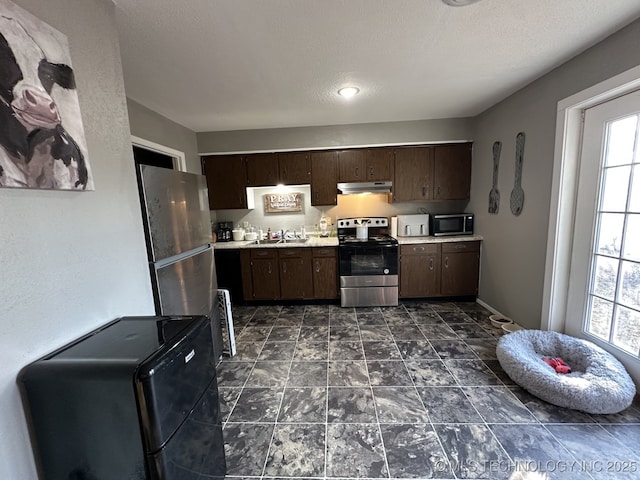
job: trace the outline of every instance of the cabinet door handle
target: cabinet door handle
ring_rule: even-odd
[[[446,269],[447,267],[448,269],[448,257],[445,257],[444,265]]]
[[[283,271],[285,274],[287,270],[286,266],[286,262],[283,262]]]
[[[424,185],[422,188],[422,196],[425,197],[426,197],[426,188]]]
[[[319,273],[320,271],[320,265],[318,261],[316,263],[316,272]]]
[[[271,262],[269,262],[268,267],[268,274],[271,274],[272,272],[272,267]]]
[[[374,175],[374,169],[372,166],[370,169],[370,176],[373,177]]]
[[[425,247],[423,246],[419,246],[421,247],[415,247],[413,248],[414,252],[423,251],[425,250]]]
[[[355,170],[355,176],[358,177],[359,175],[359,167],[356,167]]]
[[[429,268],[432,272],[434,268],[434,260],[435,259],[431,258],[429,264]]]

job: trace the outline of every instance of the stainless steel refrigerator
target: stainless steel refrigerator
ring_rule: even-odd
[[[211,242],[211,228],[207,184],[204,176],[140,164],[138,172],[138,179],[154,300],[157,315],[207,315],[211,320],[215,358],[220,359],[223,350],[221,328],[218,305],[214,252]]]

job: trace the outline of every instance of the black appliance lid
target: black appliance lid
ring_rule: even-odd
[[[140,317],[123,317],[79,339],[72,344],[48,356],[45,360],[105,360],[134,361],[138,363],[147,358],[162,348],[170,348],[182,338],[181,333],[196,328],[199,324],[209,322],[206,316],[142,316]]]

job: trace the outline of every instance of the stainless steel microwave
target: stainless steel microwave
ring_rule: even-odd
[[[430,231],[432,236],[463,235],[472,235],[474,228],[474,214],[464,213],[460,214],[430,215]]]

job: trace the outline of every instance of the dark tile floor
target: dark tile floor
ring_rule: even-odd
[[[492,328],[486,310],[474,303],[405,303],[397,307],[347,308],[331,305],[238,307],[234,309],[238,355],[219,364],[219,381],[228,477],[285,479],[298,478],[408,478],[569,479],[640,478],[640,409],[635,405],[618,415],[596,416],[557,407],[535,398],[513,383],[501,369],[494,353],[500,332]]]

